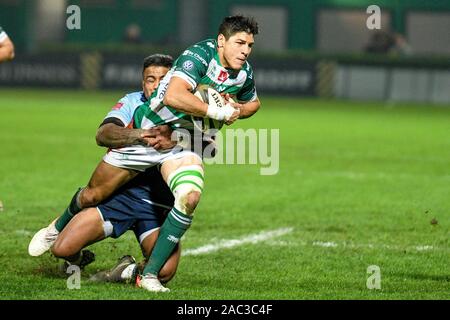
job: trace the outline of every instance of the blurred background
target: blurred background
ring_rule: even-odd
[[[17,87],[79,88],[90,90],[116,89],[125,91],[139,89],[142,58],[156,52],[166,53],[177,57],[186,46],[209,37],[216,37],[218,26],[224,16],[237,13],[254,16],[261,25],[255,48],[250,60],[255,70],[257,88],[260,94],[290,95],[363,100],[424,102],[436,104],[450,104],[450,0],[444,0],[314,0],[224,0],[218,1],[204,0],[0,0],[0,25],[16,45],[16,59],[0,65],[0,86]],[[365,12],[370,5],[378,5],[381,10],[381,29],[370,30],[366,24],[372,13]],[[75,4],[79,11],[72,9]]]

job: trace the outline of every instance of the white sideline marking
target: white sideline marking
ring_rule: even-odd
[[[189,249],[182,252],[182,256],[192,255],[196,255],[205,254],[217,251],[221,249],[234,247],[239,246],[250,243],[254,244],[263,241],[273,238],[281,236],[286,234],[292,232],[293,228],[281,228],[276,230],[261,232],[257,234],[251,234],[238,239],[224,239],[217,241],[217,243],[205,245],[194,249]]]
[[[333,242],[324,242],[316,241],[318,242],[313,242],[313,246],[330,247],[337,247],[338,245],[337,243]]]
[[[26,230],[22,229],[17,229],[19,230],[15,230],[15,233],[19,235],[25,236],[29,236],[33,234],[31,231]]]
[[[414,248],[418,251],[422,251],[431,250],[433,249],[433,246],[426,245],[424,246],[417,246]]]
[[[213,243],[209,244],[193,249],[189,249],[182,252],[182,256],[207,254],[222,249],[235,247],[250,243],[255,244],[253,243],[263,242],[283,235],[292,232],[294,228],[282,228],[274,230],[261,232],[256,234],[251,234],[238,239],[226,239],[218,240]],[[300,241],[294,241],[274,240],[266,243],[271,246],[309,246],[309,245],[326,248],[368,248],[375,249],[398,250],[406,250],[404,249],[419,251],[426,251],[439,250],[439,248],[431,245],[416,245],[404,247],[393,245],[381,244],[377,245],[371,244],[358,244],[346,242],[339,243],[331,241],[316,241],[312,242]]]
[[[446,251],[449,249],[434,246],[430,245],[416,245],[404,246],[381,244],[359,244],[343,242],[342,243],[319,241],[310,242],[300,241],[296,242],[288,241],[273,241],[267,244],[273,246],[309,246],[309,245],[322,247],[325,248],[338,248],[336,247],[345,248],[366,248],[375,249],[398,250],[406,250],[425,251],[429,251],[442,250]]]
[[[305,176],[310,175],[316,175],[324,177],[337,178],[344,178],[352,180],[358,180],[373,179],[382,180],[407,179],[416,178],[431,179],[435,179],[450,180],[450,175],[432,175],[428,174],[406,173],[396,172],[398,173],[374,172],[365,172],[343,171],[306,171],[298,170],[293,172],[293,174]]]

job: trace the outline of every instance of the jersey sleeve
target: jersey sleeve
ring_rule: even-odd
[[[255,83],[252,70],[250,67],[246,70],[247,74],[247,78],[243,86],[236,96],[239,102],[249,102],[253,101],[257,99],[257,95]]]
[[[136,108],[130,100],[128,96],[125,96],[119,100],[112,108],[110,112],[106,115],[105,119],[110,118],[116,118],[123,122],[123,123],[125,127],[129,125],[132,121],[133,119],[133,115]]]
[[[198,45],[194,45],[185,50],[181,55],[176,61],[174,67],[174,72],[173,76],[179,77],[183,79],[190,84],[193,90],[196,88],[202,77],[206,75],[207,70],[208,66],[208,62],[210,59],[208,50],[206,50],[202,47]]]

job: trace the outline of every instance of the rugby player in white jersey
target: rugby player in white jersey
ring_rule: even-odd
[[[254,83],[253,72],[247,60],[251,52],[258,29],[257,23],[252,19],[238,15],[225,18],[220,25],[217,39],[209,39],[193,45],[183,52],[147,103],[137,109],[134,118],[134,128],[147,129],[158,125],[169,124],[173,127],[180,127],[193,130],[192,116],[206,117],[231,124],[239,118],[245,118],[254,114],[260,106]],[[138,172],[160,164],[160,172],[175,197],[174,206],[160,230],[159,236],[151,255],[149,262],[144,269],[142,277],[138,277],[138,285],[147,290],[155,292],[165,292],[170,290],[161,285],[157,275],[181,237],[191,225],[194,211],[199,201],[203,189],[204,175],[201,155],[177,146],[167,152],[160,152],[152,148],[139,145],[130,147],[111,150],[97,167],[87,186],[75,193],[69,206],[57,223],[65,216],[71,217],[83,209],[97,204],[108,197],[121,186],[136,176]],[[207,84],[224,94],[229,94],[239,103],[229,103],[221,108],[203,102],[192,93],[199,84]],[[43,238],[53,240],[44,233]]]
[[[7,34],[2,28],[0,25],[0,63],[6,61],[8,61],[13,59],[15,55],[14,49],[14,45],[12,41]]]

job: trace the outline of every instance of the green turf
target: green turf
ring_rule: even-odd
[[[192,226],[183,240],[183,251],[223,240],[239,239],[259,232],[290,228],[291,232],[263,242],[251,243],[202,255],[190,255],[182,257],[176,277],[167,285],[173,291],[165,295],[149,293],[130,285],[89,283],[86,278],[99,269],[109,268],[121,255],[129,253],[141,257],[134,235],[128,233],[118,240],[109,239],[92,246],[97,255],[97,261],[85,269],[79,290],[68,290],[66,284],[67,275],[58,272],[59,262],[48,253],[38,258],[28,257],[27,245],[35,231],[47,224],[65,208],[77,187],[85,184],[104,151],[95,144],[95,132],[104,115],[120,96],[119,92],[90,93],[77,91],[17,90],[0,89],[0,200],[5,204],[0,216],[0,299],[450,299],[450,275],[449,220],[450,214],[450,106],[412,105],[262,97],[262,110],[252,118],[238,123],[243,128],[280,128],[280,169],[276,176],[260,176],[260,165],[210,165],[206,167],[206,187]],[[381,271],[381,290],[367,290],[367,267],[377,264]]]

